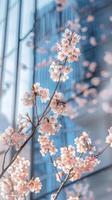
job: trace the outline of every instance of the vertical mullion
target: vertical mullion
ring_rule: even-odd
[[[10,0],[7,0],[6,10],[5,23],[4,32],[3,36],[4,34],[3,42],[3,46],[1,60],[1,66],[0,81],[0,108],[1,110],[1,105],[2,93],[3,81],[4,71],[5,57],[6,45],[7,41],[7,37],[8,23],[9,9],[9,4]]]
[[[36,42],[37,38],[36,36],[37,32],[36,28],[37,30],[37,0],[34,0],[34,21],[33,28],[34,32],[33,30],[34,35],[33,40],[33,75],[32,79],[33,77],[32,81],[34,84],[35,80],[35,73],[36,59]],[[31,177],[33,177],[34,173],[34,148],[35,136],[34,136],[31,141]],[[33,107],[32,112],[32,118],[34,122],[35,119],[34,118],[35,112]],[[31,192],[30,197],[31,200],[33,199],[33,195]]]
[[[19,0],[18,3],[19,3],[18,14],[18,23],[17,38],[17,47],[16,56],[15,71],[15,84],[14,93],[14,97],[13,112],[13,127],[15,127],[16,121],[15,117],[16,119],[17,105],[17,99],[18,89],[19,73],[19,67],[20,51],[20,42],[21,26],[22,10],[22,0]]]
[[[16,55],[15,60],[16,58],[15,65],[15,76],[14,91],[14,95],[13,99],[14,97],[13,101],[14,99],[13,108],[13,114],[12,125],[14,129],[16,125],[16,121],[17,105],[17,99],[18,89],[19,73],[19,66],[20,50],[20,41],[21,25],[21,17],[22,11],[21,13],[22,9],[22,0],[19,0],[18,3],[19,3],[18,14],[18,23],[17,38],[17,48]],[[11,157],[13,157],[15,150],[13,147],[11,150]]]

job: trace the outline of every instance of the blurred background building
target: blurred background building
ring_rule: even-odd
[[[21,100],[25,91],[29,91],[33,82],[39,81],[43,87],[48,87],[52,93],[55,86],[49,76],[49,66],[56,54],[56,44],[60,39],[61,35],[65,28],[69,28],[81,35],[80,47],[81,49],[81,56],[79,61],[73,65],[73,72],[67,82],[61,85],[59,89],[64,92],[66,100],[71,104],[73,108],[71,114],[72,120],[68,118],[60,118],[60,122],[64,125],[60,132],[60,133],[55,136],[55,142],[58,147],[73,143],[75,137],[80,134],[82,130],[87,130],[100,150],[104,144],[107,130],[112,124],[112,94],[111,85],[112,45],[112,0],[70,0],[66,1],[64,6],[52,0],[28,0],[0,0],[0,133],[9,125],[15,127],[17,123],[17,117],[19,113],[24,113],[29,111],[23,105]],[[32,160],[31,173],[32,176],[38,176],[42,179],[43,187],[41,194],[37,195],[31,195],[30,199],[34,200],[39,199],[45,200],[50,199],[49,195],[58,188],[58,184],[55,180],[55,172],[51,165],[49,157],[43,158],[39,152],[39,145],[36,140],[29,143],[23,153],[28,158]],[[96,172],[84,178],[84,185],[87,185],[86,191],[90,190],[90,196],[86,199],[91,200],[95,199],[98,200],[112,199],[112,185],[111,168],[112,160],[111,151],[107,151],[101,158],[102,162],[96,170]],[[75,184],[70,184],[64,188],[64,189],[60,196],[59,200],[65,200],[69,192],[76,191]],[[4,147],[1,147],[1,160],[4,151]],[[39,112],[41,112],[43,108],[39,104]],[[33,113],[30,109],[29,112]]]

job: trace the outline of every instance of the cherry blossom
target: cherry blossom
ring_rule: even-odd
[[[76,32],[80,31],[81,27],[80,23],[79,22],[79,18],[77,18],[77,19],[73,21],[69,20],[68,19],[67,26],[70,30],[74,30]]]
[[[96,38],[94,37],[90,37],[90,43],[92,46],[96,46],[97,44]]]
[[[75,142],[77,150],[77,152],[82,153],[87,153],[85,152],[90,151],[94,150],[92,146],[92,142],[89,136],[86,132],[83,132],[80,137],[75,138]]]
[[[16,150],[18,150],[24,142],[25,140],[26,142],[27,137],[24,133],[20,132],[15,132],[15,131],[12,127],[8,127],[5,131],[5,132],[0,135],[0,140],[2,144],[3,142],[3,144],[8,146],[9,147],[15,146]]]
[[[101,76],[105,78],[108,78],[110,75],[110,73],[106,70],[101,70]]]
[[[70,167],[74,166],[76,160],[75,155],[75,148],[71,145],[67,146],[69,147],[63,147],[60,149],[61,153],[61,157],[58,157],[55,162],[54,164],[60,169],[62,169],[65,173],[69,173],[67,172],[72,168]]]
[[[88,67],[90,63],[88,60],[84,60],[83,62],[83,66],[86,67]]]
[[[56,82],[59,81],[59,80],[64,82],[69,78],[68,75],[72,70],[70,66],[66,66],[59,64],[55,62],[52,62],[51,66],[50,67],[50,71],[49,69],[50,73],[50,76],[52,80]]]
[[[34,103],[34,99],[35,99],[34,93],[25,92],[25,93],[22,99],[23,103],[24,106],[28,106],[32,107]]]
[[[80,54],[80,52],[79,48],[76,48],[76,44],[78,43],[80,38],[76,33],[71,33],[73,32],[68,29],[66,29],[64,35],[63,33],[63,37],[60,43],[57,44],[58,52],[58,57],[59,61],[63,61],[67,60],[69,62],[73,62],[78,61],[78,58]]]
[[[67,111],[68,105],[64,102],[64,98],[62,93],[58,92],[56,92],[51,102],[50,106],[52,111],[57,114],[60,115],[65,115]]]
[[[92,172],[94,169],[100,162],[95,156],[87,156],[84,161],[84,163],[83,168],[84,172]]]
[[[62,171],[58,171],[60,172],[56,173],[56,180],[59,182],[61,182],[62,178],[63,178],[64,174]]]
[[[28,180],[29,172],[30,162],[23,157],[18,156],[17,158],[12,165],[13,166],[10,166],[7,172],[7,175],[0,180],[0,185],[1,195],[4,200],[14,200],[18,199],[20,200],[24,200],[24,196],[26,196],[30,193],[28,192],[36,192],[36,193],[40,192],[42,186],[39,178],[38,177],[34,179]]]
[[[41,122],[39,130],[41,134],[42,133],[43,134],[54,135],[60,130],[61,126],[58,122],[57,117],[55,116],[49,116],[51,117],[47,117],[43,118],[43,120]]]
[[[53,141],[50,141],[49,137],[46,135],[41,135],[38,137],[38,141],[40,144],[40,151],[42,155],[43,156],[44,156],[48,153],[51,153],[49,154],[54,155],[55,154],[57,150],[54,145]]]
[[[87,100],[83,98],[78,97],[74,97],[75,102],[81,107],[83,107],[87,102]]]
[[[96,98],[97,92],[95,88],[90,88],[89,90],[89,88],[83,92],[83,96],[85,97],[89,97],[89,96],[94,98],[95,96]],[[96,101],[96,100],[95,99],[95,101]]]
[[[106,143],[110,145],[111,148],[112,146],[112,127],[110,127],[110,129],[108,131],[109,133],[107,137],[106,138]]]
[[[17,119],[17,124],[18,130],[23,130],[23,129],[28,127],[29,126],[29,122],[27,118],[25,117],[23,117],[23,116],[20,112],[19,115]]]
[[[32,90],[29,94],[29,92],[25,92],[25,93],[22,99],[24,105],[27,106],[33,106],[33,105],[35,102],[35,97],[38,96],[40,97],[41,101],[41,102],[46,103],[49,99],[49,89],[45,88],[42,88],[38,82],[36,83],[32,86]]]
[[[111,114],[112,112],[112,107],[110,103],[108,102],[103,102],[102,104],[102,108],[104,112],[109,113]]]
[[[54,162],[54,165],[61,171],[59,172],[63,172],[61,175],[62,177],[63,173],[65,174],[69,174],[69,180],[73,181],[79,179],[82,175],[83,174],[88,172],[89,171],[93,171],[95,167],[99,164],[99,161],[93,153],[95,149],[91,144],[91,140],[88,135],[88,134],[84,132],[80,137],[75,139],[75,143],[77,144],[76,150],[74,146],[70,145],[67,147],[62,147],[60,150],[60,152],[61,154],[59,158],[58,156]],[[80,156],[78,153],[82,154],[81,155],[86,153],[91,154],[92,151],[92,155],[88,155],[84,157]]]
[[[112,16],[109,16],[109,19],[112,23]]]
[[[108,65],[111,65],[112,63],[112,52],[107,51],[106,53],[105,51],[104,60]]]
[[[28,184],[28,187],[31,192],[39,193],[42,187],[42,185],[39,178],[38,177],[34,179],[31,179]]]
[[[32,88],[32,89],[36,96],[40,96],[42,102],[44,102],[44,103],[49,100],[49,89],[45,88],[43,88],[39,85],[41,84],[37,82],[37,83],[34,84]]]
[[[87,83],[82,83],[84,84],[78,83],[75,84],[75,89],[77,90],[77,94],[79,92],[83,92],[84,91],[89,87]]]
[[[93,72],[95,71],[97,66],[96,62],[91,62],[89,65],[89,69],[92,73]]]
[[[100,78],[96,77],[95,77],[91,79],[91,83],[95,86],[98,86],[99,85],[101,81],[100,82]]]
[[[87,20],[87,22],[93,22],[94,20],[94,16],[92,15],[88,15]]]

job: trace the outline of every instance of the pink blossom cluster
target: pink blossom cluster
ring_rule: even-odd
[[[52,63],[49,70],[51,79],[56,82],[60,80],[61,81],[65,82],[69,78],[68,75],[72,70],[73,69],[69,66],[64,66],[63,64],[59,64],[59,63],[54,61],[53,63],[52,61]]]
[[[7,200],[16,200],[16,199],[20,200],[24,200],[24,197],[28,195],[30,191],[31,192],[35,192],[36,193],[40,192],[42,186],[39,178],[38,177],[34,179],[28,180],[29,174],[29,172],[30,162],[23,157],[18,156],[16,160],[14,162],[9,168],[7,172],[7,175],[3,177],[2,178],[0,181],[0,194],[2,198],[2,199]]]
[[[69,63],[72,53],[72,57],[75,57],[75,59],[72,58],[71,62],[78,60],[78,57],[76,60],[76,56],[75,51],[77,51],[76,45],[79,41],[79,37],[77,34],[73,33],[67,29],[64,34],[63,37],[63,38],[58,46],[58,48],[60,47],[59,53],[60,52],[65,51],[67,54],[66,53],[65,58],[60,60],[60,59],[57,61],[52,62],[52,63],[49,70],[50,71],[50,75],[54,82],[55,81],[65,81],[68,79],[68,75],[71,71],[71,67],[65,66],[65,65],[68,60]],[[47,153],[50,153],[52,155],[56,153],[56,149],[54,145],[53,141],[50,141],[50,137],[51,135],[55,135],[59,130],[61,126],[57,120],[58,119],[53,116],[49,116],[51,117],[44,117],[41,121],[39,127],[39,131],[41,134],[38,139],[38,141],[40,144],[41,152],[44,157]],[[52,112],[58,116],[59,115],[69,115],[71,111],[70,112],[70,107],[64,100],[63,94],[59,92],[55,91],[55,92],[52,98],[51,96],[50,108]],[[34,84],[32,88],[33,88],[34,94],[35,94],[42,95],[40,94],[39,93],[40,89],[40,85],[41,84],[38,83]],[[65,61],[64,65],[60,62]],[[74,53],[72,52],[74,49]],[[67,52],[68,50],[68,54]]]
[[[9,147],[15,146],[16,150],[18,150],[25,141],[26,141],[27,137],[23,132],[16,132],[12,127],[8,127],[5,131],[5,132],[0,135],[0,142],[3,144],[8,146]]]
[[[59,123],[56,116],[51,115],[51,116],[43,118],[40,125],[39,130],[39,131],[41,134],[54,135],[60,130],[61,126],[61,124],[59,124]]]
[[[55,154],[57,150],[55,146],[53,140],[52,142],[50,136],[52,136],[56,134],[60,129],[61,128],[61,124],[59,124],[57,117],[58,116],[53,115],[49,115],[51,116],[45,117],[43,118],[41,122],[39,127],[39,131],[41,134],[40,136],[39,134],[38,141],[40,144],[40,151],[42,155],[43,156],[44,156],[48,153],[52,154],[51,155]]]
[[[22,99],[24,106],[31,106],[29,107],[33,106],[35,98],[34,93],[30,92],[32,93],[26,92],[25,91],[23,98]]]
[[[22,100],[24,105],[27,106],[33,106],[33,105],[35,101],[35,97],[38,97],[39,96],[41,100],[41,102],[46,103],[49,99],[49,89],[45,88],[42,88],[38,82],[36,83],[32,86],[32,91],[30,92],[25,92],[25,93]]]
[[[68,105],[67,104],[64,100],[64,97],[62,93],[58,92],[56,92],[55,95],[54,95],[52,100],[50,104],[51,109],[55,114],[62,115],[66,115],[68,109]]]
[[[37,82],[37,83],[34,84],[32,88],[32,89],[36,96],[40,96],[42,102],[44,103],[49,100],[49,89],[45,88],[43,88],[39,85],[41,84]]]
[[[73,32],[68,29],[66,29],[63,35],[63,37],[60,43],[57,44],[58,52],[58,60],[61,61],[61,62],[66,60],[71,63],[74,62],[78,61],[78,58],[80,54],[80,52],[79,48],[76,48],[76,46],[79,41],[80,38],[75,32],[71,33]]]
[[[95,18],[93,15],[88,15],[87,20],[87,22],[93,22]]]
[[[109,133],[107,137],[106,138],[106,143],[110,145],[111,148],[112,146],[112,127],[110,127],[110,129],[108,131]]]
[[[105,51],[104,60],[108,65],[111,65],[112,63],[112,52],[107,51],[106,53]]]
[[[38,176],[37,178],[36,176],[35,180],[34,178],[29,181],[28,183],[28,187],[31,192],[39,193],[42,187],[42,185]]]
[[[47,135],[41,135],[38,137],[38,141],[40,144],[40,151],[42,155],[43,156],[44,156],[48,153],[51,153],[49,154],[54,155],[55,154],[57,150],[53,142],[54,141],[51,141],[49,136]]]
[[[29,124],[29,120],[26,116],[24,117],[20,112],[19,115],[17,119],[17,125],[18,131],[20,131],[24,129],[28,128]]]
[[[75,147],[75,146],[70,145],[67,147],[63,147],[60,149],[61,153],[60,157],[59,158],[58,156],[54,163],[58,170],[59,170],[62,172],[64,172],[64,174],[69,174],[70,171],[70,176],[69,176],[71,181],[79,179],[82,175],[82,174],[86,173],[90,171],[93,171],[97,164],[99,164],[99,163],[98,159],[93,155],[95,154],[89,155],[88,155],[92,150],[92,148],[94,153],[94,147],[92,147],[91,143],[91,139],[89,138],[87,134],[83,133],[80,137],[75,140],[76,148]],[[83,140],[83,145],[82,143]],[[63,177],[63,173],[62,174]]]
[[[76,137],[75,140],[76,148],[78,153],[86,153],[88,150],[89,153],[93,153],[95,150],[96,149],[92,146],[92,142],[89,136],[86,132],[83,132],[80,137]]]

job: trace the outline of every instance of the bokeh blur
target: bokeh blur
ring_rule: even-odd
[[[74,138],[83,131],[87,131],[92,138],[95,145],[100,151],[105,145],[105,138],[108,133],[108,129],[112,126],[112,0],[53,0],[0,0],[0,133],[9,125],[16,127],[18,114],[28,112],[32,113],[32,110],[24,107],[21,100],[25,91],[29,91],[33,82],[39,81],[43,87],[49,88],[52,92],[55,86],[49,75],[49,66],[56,54],[56,44],[59,40],[63,31],[68,28],[78,33],[81,37],[80,43],[81,55],[79,61],[73,65],[73,71],[70,76],[70,79],[65,83],[60,85],[60,89],[64,94],[71,107],[71,119],[66,117],[59,120],[63,126],[59,134],[55,135],[55,144],[59,147],[69,144],[73,144]],[[76,183],[71,183],[65,186],[58,200],[65,200],[69,194],[82,190],[82,200],[112,200],[112,149],[105,151],[101,158],[101,164],[97,167],[96,171],[86,176]],[[31,176],[39,176],[43,184],[42,193],[30,196],[30,200],[47,200],[51,194],[59,186],[55,179],[55,173],[48,157],[44,158],[40,155],[38,142],[33,139],[24,150],[23,154],[32,161],[31,172]],[[5,150],[3,146],[0,146],[0,160]],[[38,104],[38,109],[41,114],[42,107]]]

